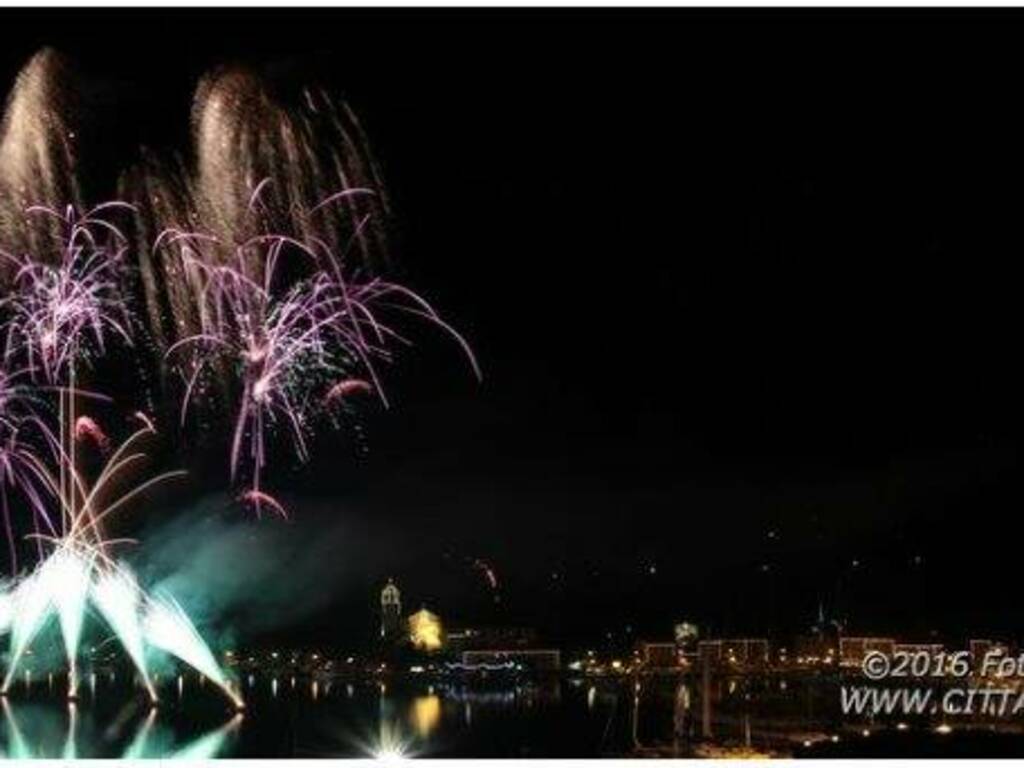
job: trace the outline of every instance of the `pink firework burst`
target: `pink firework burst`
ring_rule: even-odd
[[[374,387],[367,381],[360,379],[344,379],[331,386],[325,397],[325,402],[331,402],[344,400],[354,395],[368,395],[374,393]]]
[[[201,331],[170,346],[168,356],[188,352],[182,420],[196,393],[200,376],[218,361],[239,380],[230,455],[231,478],[237,479],[244,469],[251,490],[242,497],[259,511],[264,503],[280,513],[284,509],[263,491],[260,478],[267,463],[267,432],[277,426],[286,430],[301,462],[309,458],[309,436],[319,413],[337,399],[360,392],[374,394],[387,404],[376,364],[392,360],[393,345],[409,343],[385,317],[399,314],[426,319],[448,331],[459,342],[478,376],[479,370],[469,346],[421,297],[403,286],[376,278],[363,279],[321,240],[301,241],[271,232],[252,237],[237,245],[227,263],[218,263],[207,254],[222,247],[212,236],[169,229],[159,237],[155,247],[178,244],[187,270],[199,279]],[[282,286],[281,265],[288,259],[290,272],[304,275]],[[258,187],[249,210],[256,210],[265,182]]]
[[[11,295],[0,303],[6,314],[4,359],[9,362],[13,358],[24,359],[26,367],[33,375],[40,373],[49,384],[63,381],[78,359],[92,344],[102,354],[108,336],[113,333],[130,345],[131,316],[120,293],[118,275],[127,245],[126,237],[106,218],[114,211],[133,208],[126,203],[108,202],[81,214],[71,205],[62,213],[51,208],[36,206],[27,209],[27,215],[44,217],[55,221],[60,231],[59,246],[44,258],[34,255],[16,255],[0,250],[0,256],[14,265]]]
[[[84,415],[77,418],[74,425],[74,438],[76,442],[89,441],[104,454],[110,451],[110,442],[109,438],[98,423],[93,418]]]

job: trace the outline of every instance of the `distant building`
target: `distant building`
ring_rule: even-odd
[[[917,654],[925,654],[931,661],[946,651],[944,645],[937,643],[895,643],[893,647],[893,653],[907,654],[909,656],[913,656]]]
[[[1012,648],[1007,644],[985,639],[971,639],[968,644],[972,672],[979,673],[982,671],[984,659],[990,653],[994,656],[1016,656],[1016,650]]]
[[[981,669],[981,664],[988,653],[994,649],[995,645],[992,640],[982,639],[971,639],[968,643],[968,647],[972,670],[976,671]]]
[[[716,666],[721,662],[722,654],[722,648],[721,641],[713,640],[706,640],[698,642],[698,661],[702,664],[706,664],[712,666]]]
[[[681,666],[682,651],[675,642],[642,642],[638,643],[639,662],[647,669],[675,669]]]
[[[381,608],[381,618],[380,637],[387,642],[394,642],[400,639],[402,632],[402,618],[401,595],[393,580],[389,579],[380,596]]]
[[[832,663],[837,651],[836,644],[825,633],[813,632],[810,634],[797,636],[794,640],[793,649],[795,653],[794,661],[800,665],[812,665],[820,663]]]
[[[893,638],[875,637],[841,637],[839,641],[839,657],[840,665],[846,667],[858,667],[862,665],[864,660],[869,653],[878,652],[890,657],[895,651],[896,643]]]
[[[713,666],[729,666],[743,668],[753,668],[767,666],[769,659],[769,645],[766,638],[736,638],[699,641],[697,648],[698,660],[702,663],[708,662]]]
[[[421,610],[411,615],[408,620],[408,636],[413,647],[417,650],[427,652],[433,652],[440,651],[444,645],[444,631],[440,618],[423,607]]]

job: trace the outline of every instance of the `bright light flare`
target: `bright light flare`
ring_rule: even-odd
[[[379,736],[374,744],[367,746],[366,750],[375,760],[394,763],[403,762],[412,758],[411,743],[409,739],[403,736],[400,728],[395,724],[385,721],[380,724]]]
[[[383,747],[374,752],[373,758],[378,761],[391,762],[397,762],[409,759],[400,745]]]

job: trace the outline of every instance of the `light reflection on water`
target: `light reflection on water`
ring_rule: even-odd
[[[171,729],[158,723],[158,709],[152,708],[140,719],[136,717],[137,702],[131,702],[112,722],[99,729],[89,714],[82,712],[79,705],[69,701],[62,707],[53,702],[42,704],[35,702],[13,702],[5,697],[0,700],[3,712],[2,735],[0,742],[0,756],[9,759],[72,759],[97,756],[108,757],[178,759],[207,759],[219,756],[230,736],[240,725],[243,716],[237,714],[225,723],[189,740],[176,739]],[[89,726],[88,733],[82,733],[82,719],[87,719]],[[133,729],[129,725],[131,720],[138,720]],[[123,749],[116,748],[123,743]]]
[[[0,729],[0,755],[12,757],[357,757],[382,753],[414,756],[547,757],[619,756],[667,750],[684,757],[694,745],[732,742],[748,749],[793,732],[820,730],[833,733],[842,725],[832,713],[839,698],[834,686],[795,680],[693,679],[480,679],[454,677],[365,679],[336,679],[253,674],[246,689],[247,707],[244,717],[229,718],[222,700],[194,674],[166,675],[159,709],[151,709],[129,677],[108,689],[106,672],[90,677],[86,695],[73,707],[66,702],[60,674],[49,687],[44,673],[37,674],[34,688],[20,687],[4,700]]]
[[[421,739],[428,739],[437,729],[440,724],[442,714],[440,698],[435,694],[427,694],[429,695],[416,697],[411,704],[410,718],[417,736]]]
[[[472,754],[517,717],[515,712],[534,709],[539,699],[535,686],[502,682],[479,689],[465,681],[442,679],[412,681],[405,679],[331,679],[245,673],[247,704],[244,720],[225,711],[222,700],[196,674],[165,674],[157,710],[148,705],[136,680],[104,670],[84,674],[83,697],[70,703],[60,673],[32,672],[4,699],[0,722],[0,757],[64,759],[80,758],[343,757],[373,756],[382,750],[411,755]],[[558,699],[557,683],[540,697]]]

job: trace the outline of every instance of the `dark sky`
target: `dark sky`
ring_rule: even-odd
[[[313,465],[292,475],[296,537],[328,531],[353,572],[325,580],[337,599],[290,632],[354,643],[373,631],[374,590],[389,573],[397,576],[412,608],[423,601],[453,621],[529,623],[570,641],[609,632],[667,636],[674,619],[693,617],[714,631],[792,632],[812,620],[819,600],[857,631],[1012,635],[1023,628],[1015,592],[1021,533],[1017,265],[1024,240],[1024,121],[1019,110],[1024,16],[1011,12],[489,11],[40,11],[4,13],[0,73],[5,89],[28,55],[47,43],[73,55],[119,117],[107,151],[112,159],[141,143],[183,146],[192,88],[209,67],[234,60],[323,79],[349,99],[371,137],[396,207],[396,254],[407,278],[471,339],[486,376],[477,386],[452,346],[427,334],[390,380],[395,408],[366,418],[369,459],[357,459],[343,441],[324,440]],[[501,604],[492,605],[475,558],[491,563],[501,583]]]

